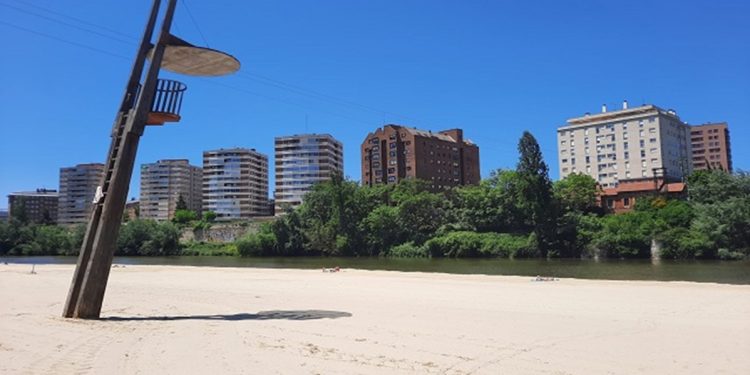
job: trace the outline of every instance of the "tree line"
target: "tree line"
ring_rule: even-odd
[[[181,228],[191,225],[197,229],[209,228],[216,216],[207,212],[200,220],[182,204],[173,222],[159,223],[146,220],[133,220],[122,225],[115,255],[182,255],[317,256],[452,257],[575,258],[582,257],[649,258],[654,244],[664,259],[741,259],[750,255],[750,176],[744,173],[731,174],[720,170],[698,171],[688,178],[688,200],[672,200],[660,195],[638,198],[632,212],[614,215],[605,213],[597,203],[598,185],[594,179],[584,174],[573,174],[553,183],[536,140],[526,131],[518,142],[519,160],[516,168],[496,170],[477,186],[463,186],[440,192],[431,191],[427,182],[409,178],[396,184],[365,186],[338,176],[314,186],[300,206],[231,244],[183,244],[179,242]],[[13,217],[9,223],[0,223],[0,254],[77,254],[83,236],[84,227],[71,228],[26,224]]]
[[[688,179],[689,201],[671,200],[659,195],[637,199],[635,211],[616,215],[606,214],[597,204],[597,182],[585,174],[572,174],[552,184],[537,141],[526,131],[519,141],[519,160],[515,170],[497,170],[477,186],[464,186],[440,193],[431,192],[425,181],[407,180],[394,184],[364,187],[338,176],[330,181],[316,185],[299,207],[236,243],[241,255],[279,255],[380,256],[407,257],[558,257],[573,258],[591,256],[618,258],[649,258],[653,244],[660,248],[661,257],[674,259],[705,258],[739,259],[750,254],[750,177],[744,173],[732,174],[717,170],[696,172]]]

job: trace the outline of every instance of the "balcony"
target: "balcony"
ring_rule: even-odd
[[[147,120],[146,125],[162,125],[167,122],[177,122],[181,120],[180,113],[183,96],[186,89],[186,85],[178,81],[163,79],[159,79],[157,83],[151,108]]]

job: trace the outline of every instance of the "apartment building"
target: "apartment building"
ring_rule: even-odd
[[[34,223],[53,224],[57,222],[58,214],[58,204],[59,194],[56,190],[40,188],[33,191],[19,192],[15,192],[8,195],[8,210],[11,216],[21,219],[22,218],[30,223]]]
[[[60,169],[60,185],[58,217],[58,223],[66,225],[88,223],[93,207],[93,201],[97,188],[102,182],[105,166],[101,163],[88,163],[86,164],[81,164],[71,167],[65,167]]]
[[[691,130],[692,161],[694,170],[721,169],[725,171],[732,172],[732,161],[729,129],[726,122],[721,123],[709,123],[702,125],[692,125]]]
[[[245,219],[255,216],[264,216],[269,214],[268,183],[268,157],[252,149],[238,148],[206,151],[203,154],[203,210],[216,212],[218,220],[230,220]]]
[[[367,185],[396,183],[404,179],[415,178],[427,181],[435,192],[461,185],[478,184],[480,179],[479,160],[479,149],[477,145],[463,137],[463,132],[460,128],[436,132],[426,131],[399,125],[389,124],[368,134],[361,146],[362,184]]]
[[[280,215],[288,208],[294,208],[302,203],[304,195],[309,192],[313,185],[320,182],[330,180],[335,173],[343,173],[343,145],[329,134],[305,134],[298,135],[275,137],[275,214]]]
[[[140,195],[139,206],[141,218],[161,221],[172,220],[181,197],[188,210],[195,211],[199,216],[202,210],[202,168],[190,165],[188,159],[166,159],[151,163],[141,165]]]
[[[588,114],[567,120],[567,124],[558,128],[557,139],[560,178],[563,178],[572,173],[583,173],[591,176],[603,187],[615,187],[622,180],[653,177],[653,170],[663,171],[665,179],[681,179],[690,174],[692,169],[690,137],[690,127],[681,120],[673,110],[665,110],[653,105],[645,105],[634,108],[629,108],[626,100],[620,110],[610,111],[604,105],[600,114]]]

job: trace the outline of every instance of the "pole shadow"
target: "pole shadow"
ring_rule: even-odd
[[[250,313],[225,314],[203,315],[163,316],[135,316],[131,317],[113,316],[100,318],[103,321],[168,321],[191,320],[213,320],[234,321],[257,320],[299,320],[297,321],[324,319],[333,319],[349,317],[353,316],[350,312],[319,310],[274,310],[272,311],[262,311],[254,314]]]

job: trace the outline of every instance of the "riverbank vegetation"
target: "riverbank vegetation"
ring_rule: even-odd
[[[199,220],[193,215],[181,213],[172,224],[136,219],[123,224],[115,255],[354,256],[411,257],[505,257],[521,258],[540,257],[571,258],[583,257],[650,258],[652,246],[658,247],[661,258],[671,259],[741,259],[750,255],[750,176],[744,173],[731,174],[720,170],[698,171],[688,178],[688,200],[668,200],[661,196],[638,198],[634,211],[622,214],[607,214],[597,205],[597,183],[588,175],[574,174],[553,183],[536,141],[531,134],[525,133],[519,143],[519,161],[516,169],[497,170],[477,186],[466,186],[439,192],[432,192],[427,181],[407,180],[394,184],[365,187],[339,176],[315,186],[300,207],[229,244],[179,242],[181,228],[207,229],[215,218],[209,213]],[[9,223],[0,223],[0,255],[72,255],[78,252],[85,227],[66,228],[44,225],[29,225],[13,217]]]

